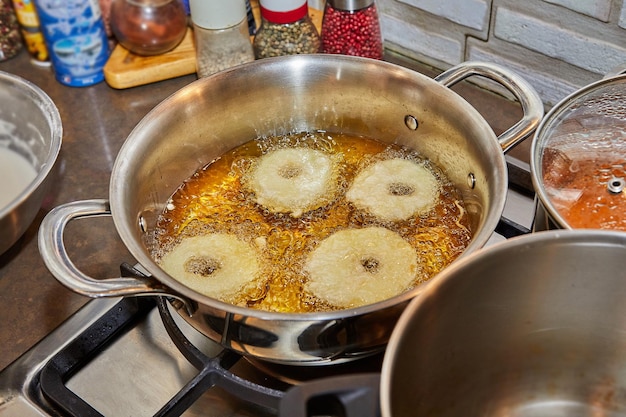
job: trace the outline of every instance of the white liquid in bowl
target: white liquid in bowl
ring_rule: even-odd
[[[0,209],[5,207],[22,193],[37,176],[37,172],[27,159],[21,155],[5,147],[0,147]]]

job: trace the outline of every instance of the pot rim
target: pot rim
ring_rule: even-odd
[[[451,89],[433,79],[415,71],[393,63],[359,57],[325,54],[297,55],[268,58],[247,63],[195,81],[182,88],[165,99],[152,109],[131,131],[119,152],[112,170],[109,192],[111,214],[118,234],[129,251],[141,265],[161,283],[179,295],[195,302],[237,315],[250,316],[264,320],[285,320],[298,321],[342,319],[349,316],[356,316],[402,304],[417,296],[432,279],[412,289],[388,299],[375,303],[362,306],[332,311],[303,313],[276,312],[246,308],[223,302],[194,291],[164,272],[161,268],[143,249],[130,230],[126,230],[122,221],[117,213],[125,211],[119,194],[125,180],[122,174],[132,162],[123,157],[132,147],[135,134],[142,131],[150,122],[161,114],[178,99],[184,96],[203,83],[214,82],[234,71],[244,71],[248,68],[259,66],[278,66],[292,65],[298,68],[306,68],[308,64],[318,60],[329,60],[337,64],[348,62],[353,62],[391,72],[400,77],[411,77],[440,90],[442,94],[453,95],[462,110],[469,113],[489,136],[480,142],[486,152],[491,152],[495,157],[496,165],[492,167],[492,176],[488,179],[494,182],[494,193],[490,197],[490,207],[483,214],[483,222],[476,231],[469,245],[453,263],[484,246],[491,236],[503,211],[506,198],[508,177],[504,152],[492,128],[476,108]]]
[[[47,117],[52,135],[49,148],[46,157],[42,162],[41,168],[36,168],[37,174],[31,183],[13,200],[7,205],[0,208],[0,218],[3,218],[25,202],[47,179],[55,164],[61,149],[63,132],[61,117],[57,107],[49,96],[39,87],[33,83],[19,76],[4,71],[0,71],[0,80],[12,82],[17,87],[23,90],[34,99],[35,103],[41,107],[42,112]]]
[[[562,113],[570,109],[572,104],[586,95],[602,87],[612,84],[623,84],[626,80],[626,74],[621,74],[599,80],[585,86],[569,94],[548,111],[545,116],[540,122],[533,135],[530,151],[530,170],[532,183],[538,198],[541,203],[542,208],[546,210],[550,218],[556,222],[558,226],[564,229],[574,229],[559,212],[548,195],[544,186],[542,175],[542,163],[544,146],[549,138],[546,134]]]

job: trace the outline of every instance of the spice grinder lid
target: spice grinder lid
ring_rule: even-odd
[[[363,9],[368,7],[374,4],[375,0],[327,0],[329,5],[335,9],[346,11],[355,11]]]
[[[531,165],[534,185],[541,202],[558,225],[565,228],[594,228],[626,230],[626,76],[618,76],[596,82],[568,96],[554,107],[546,116],[535,133],[531,154]]]
[[[194,24],[206,29],[222,29],[234,26],[240,23],[243,19],[247,17],[246,6],[244,0],[230,0],[226,2],[222,0],[190,0],[189,4],[190,8],[190,15]]]
[[[260,11],[263,18],[271,22],[281,24],[293,23],[305,17],[308,13],[308,5],[307,0],[259,0]]]

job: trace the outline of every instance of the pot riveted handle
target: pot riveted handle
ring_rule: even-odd
[[[505,153],[512,147],[532,134],[537,127],[544,114],[543,104],[537,92],[526,80],[510,70],[493,63],[468,61],[460,64],[449,69],[436,77],[434,79],[447,87],[451,86],[471,76],[475,75],[484,77],[496,82],[512,93],[521,105],[523,112],[523,118],[499,136],[498,140]]]
[[[173,297],[182,301],[189,308],[188,302],[184,298],[177,295],[152,277],[123,277],[104,279],[95,279],[88,276],[78,269],[70,258],[64,244],[63,237],[66,226],[70,221],[81,218],[104,216],[110,216],[111,212],[108,200],[98,199],[73,202],[61,205],[53,209],[45,216],[39,229],[38,242],[40,253],[47,267],[59,282],[74,291],[82,295],[94,298],[128,296],[132,295],[151,296],[159,295]]]

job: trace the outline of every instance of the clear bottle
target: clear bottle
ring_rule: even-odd
[[[261,24],[256,33],[253,44],[256,59],[285,55],[318,53],[320,48],[320,37],[308,13],[308,5],[306,0],[260,0]]]
[[[196,68],[198,77],[202,78],[228,68],[255,60],[249,32],[245,0],[229,0],[225,2],[221,0],[190,0],[191,19],[193,23],[196,52]]]
[[[377,59],[383,59],[383,45],[379,20],[375,0],[327,0],[324,12],[321,31],[321,50],[325,53],[359,56]]]

